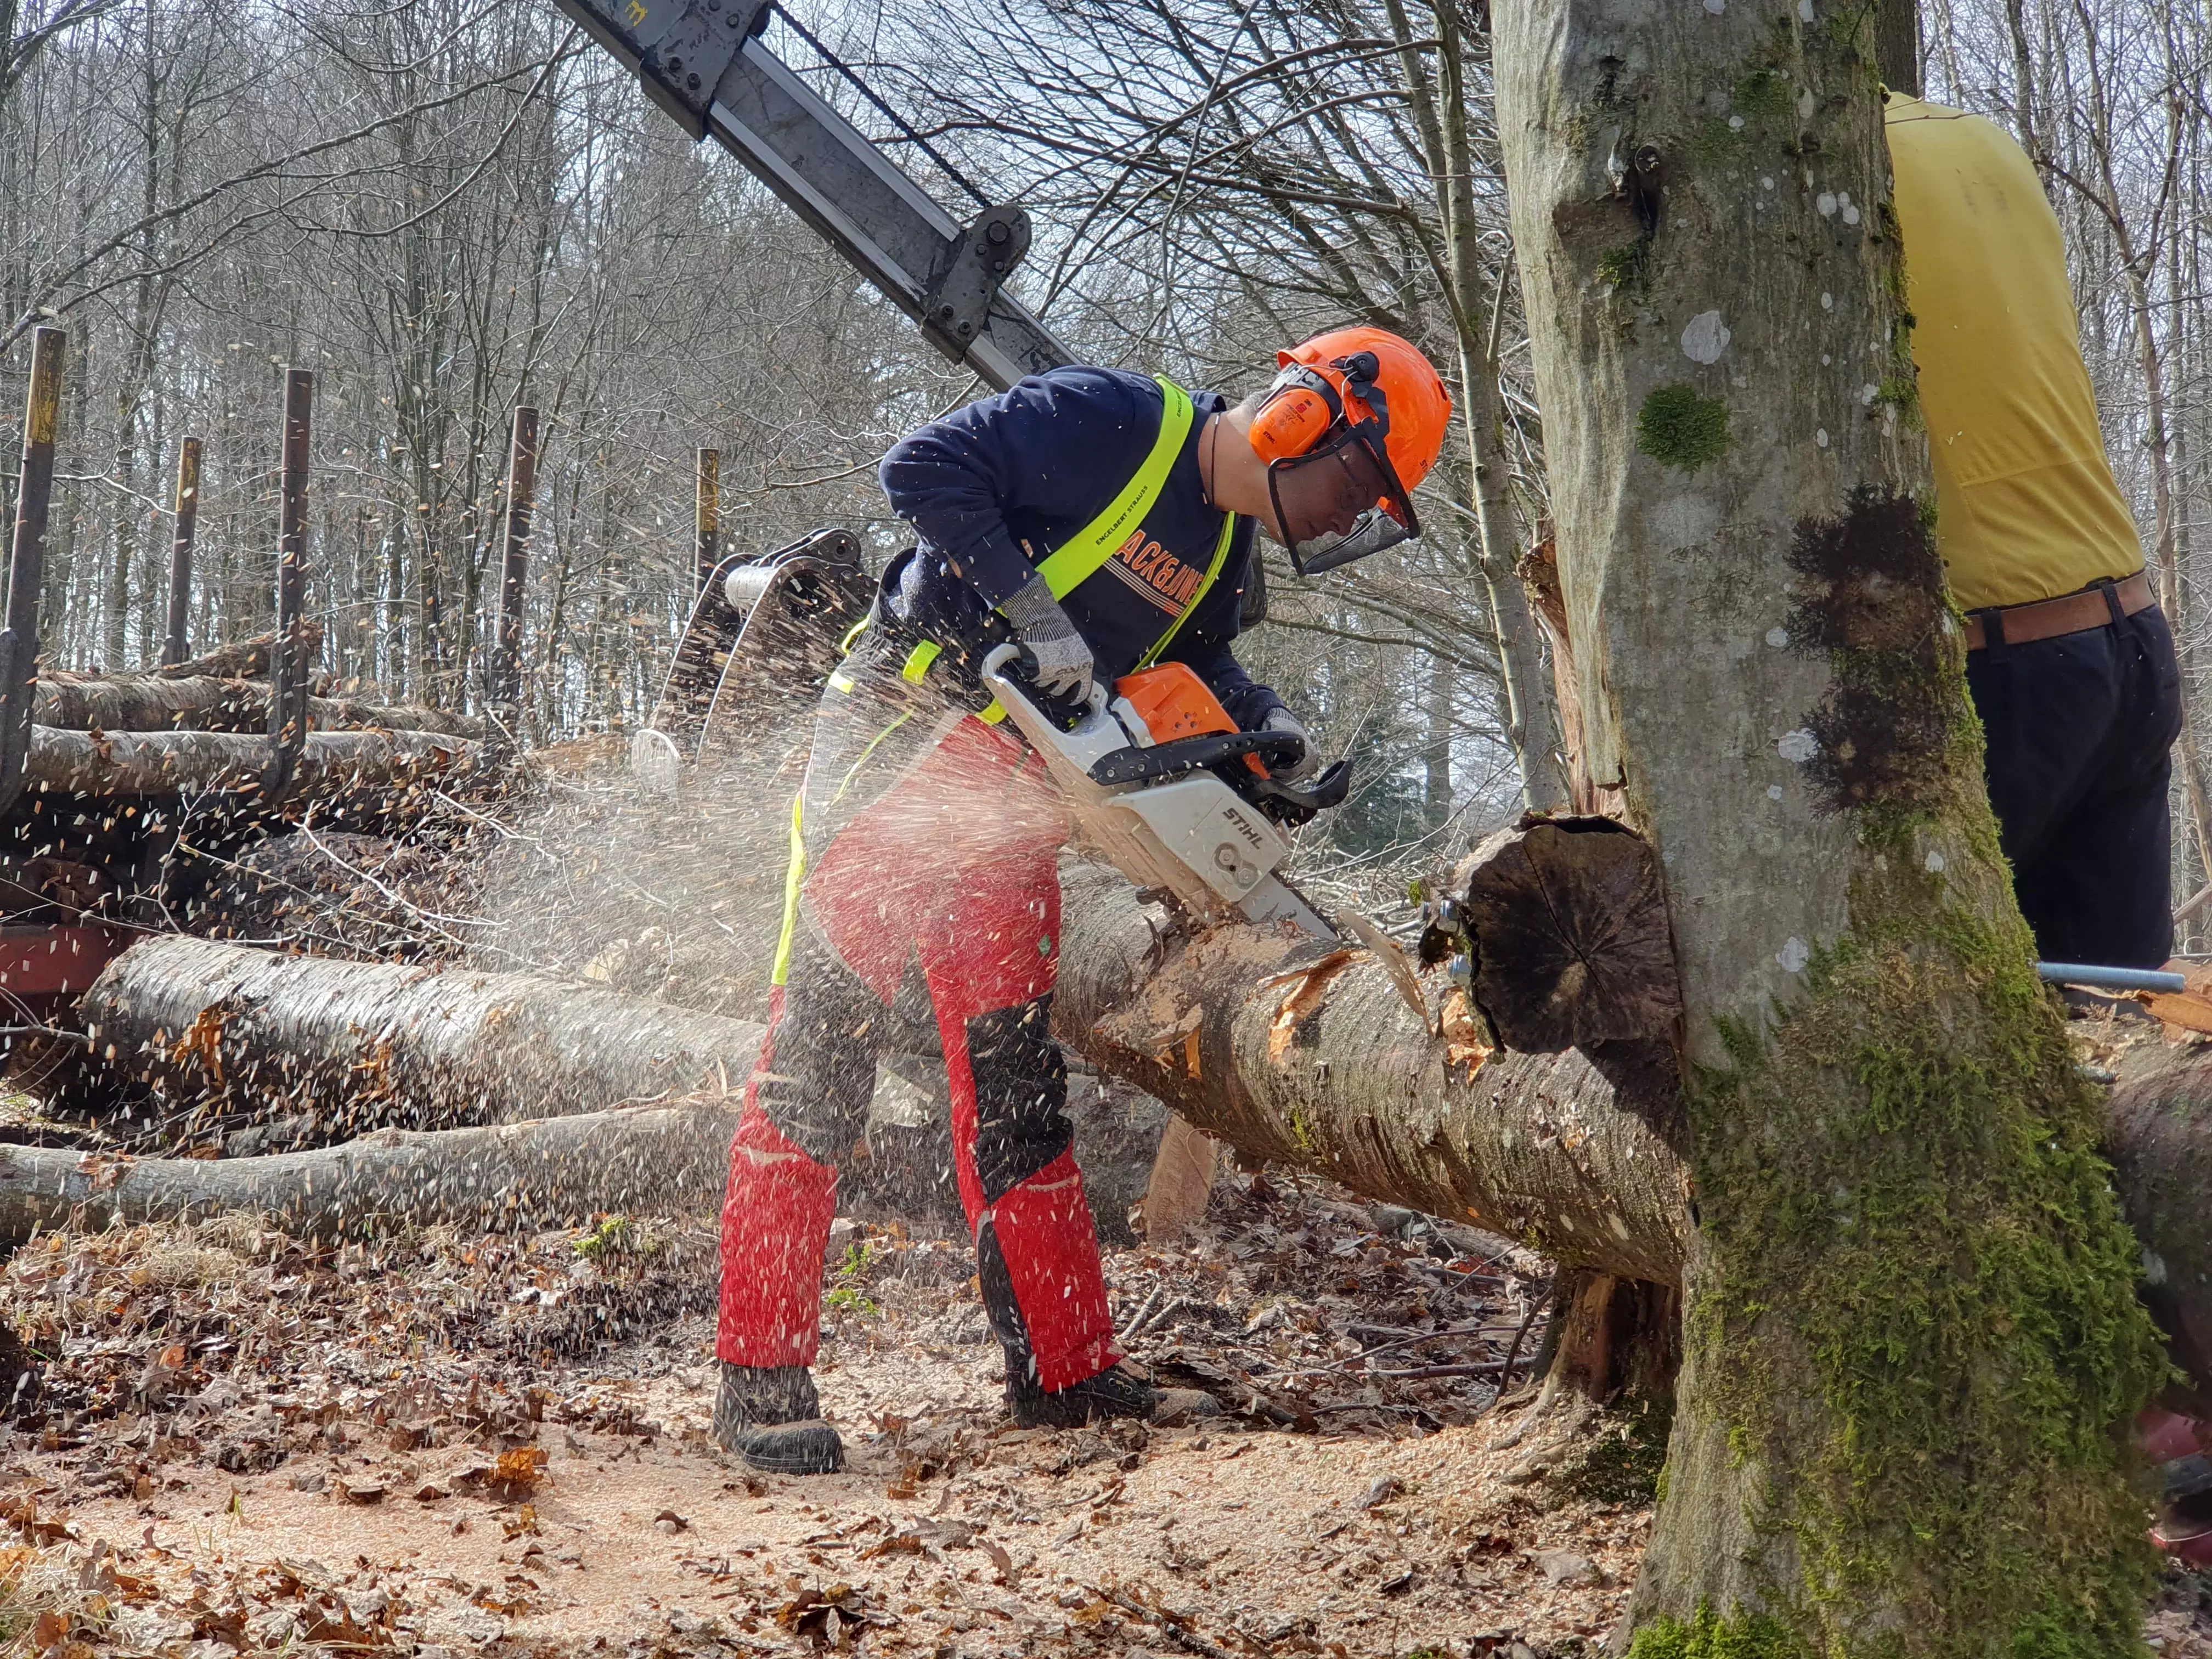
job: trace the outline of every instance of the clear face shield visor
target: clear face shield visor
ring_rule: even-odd
[[[1361,427],[1341,424],[1306,453],[1271,462],[1267,474],[1272,505],[1294,567],[1301,577],[1318,574],[1419,537],[1420,531],[1409,495],[1400,483],[1376,438],[1371,442]]]

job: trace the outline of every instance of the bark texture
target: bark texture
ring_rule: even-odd
[[[660,1213],[711,1206],[726,1180],[729,1144],[738,1119],[732,1103],[709,1101],[590,1113],[510,1125],[421,1133],[386,1127],[337,1146],[243,1159],[128,1158],[0,1145],[0,1240],[20,1242],[36,1230],[197,1219],[227,1210],[265,1213],[292,1233],[328,1238],[442,1223],[494,1231],[573,1225],[604,1211]]]
[[[269,763],[270,746],[267,738],[214,732],[91,732],[35,726],[26,769],[29,789],[88,796],[149,795],[231,789],[250,796]],[[308,733],[294,775],[296,796],[336,796],[351,790],[382,790],[457,770],[473,761],[478,746],[471,740],[425,732],[359,731]]]
[[[1253,1159],[1270,1159],[1323,1173],[1370,1199],[1472,1222],[1542,1249],[1566,1270],[1609,1275],[1646,1324],[1655,1297],[1680,1284],[1691,1229],[1688,1168],[1662,1135],[1674,1095],[1635,1053],[1484,1054],[1474,1023],[1448,1002],[1441,1034],[1418,1022],[1372,956],[1244,928],[1194,941],[1165,939],[1127,886],[1107,873],[1071,868],[1066,874],[1065,938],[1054,1032],[1069,1048],[1168,1103],[1184,1120]],[[2212,1247],[2202,1221],[2212,1194],[2212,1048],[2170,1048],[2153,1035],[2123,1049],[2104,1136],[2124,1210],[2152,1267],[2148,1296],[2181,1364],[2212,1415]]]
[[[1650,6],[1639,0],[1515,0],[1495,9],[1498,116],[1556,516],[1559,574],[1594,787],[1614,789],[1661,857],[1684,1000],[1685,1156],[1698,1206],[1685,1258],[1685,1350],[1665,1491],[1631,1613],[1636,1653],[1933,1656],[2134,1653],[2151,1573],[2124,1427],[2160,1373],[2156,1339],[2134,1295],[2136,1260],[2099,1151],[2103,1109],[2073,1063],[2058,1012],[2039,988],[1980,782],[1979,736],[1962,689],[1963,650],[1932,544],[1868,9]]]
[[[157,732],[173,729],[265,733],[270,718],[267,682],[208,677],[175,678],[148,675],[64,680],[41,680],[35,690],[33,719],[38,726],[79,731]],[[429,708],[385,706],[353,699],[310,698],[311,728],[324,731],[371,728],[429,732],[472,738],[483,736],[482,720]]]
[[[115,959],[83,997],[80,1010],[102,1063],[165,1115],[186,1108],[207,1119],[245,1113],[312,1115],[320,1127],[398,1123],[416,1127],[503,1122],[586,1112],[742,1083],[758,1054],[762,1027],[546,978],[295,957],[184,935],[149,938]]]
[[[2142,1244],[2145,1297],[2168,1336],[2172,1356],[2194,1381],[2173,1387],[2169,1403],[2191,1415],[2212,1418],[2212,1228],[2205,1223],[2212,1210],[2212,1048],[2199,1044],[2176,1051],[2146,1042],[2122,1055],[2110,1109],[2107,1149],[2114,1167],[2122,1206]]]
[[[1673,1280],[1688,1228],[1682,1166],[1661,1138],[1582,1054],[1488,1056],[1472,1019],[1460,1012],[1456,1036],[1438,1037],[1412,1014],[1384,968],[1369,954],[1259,929],[1225,929],[1160,952],[1145,909],[1123,882],[1107,874],[1071,872],[1066,878],[1061,971],[1054,1006],[1054,1033],[1103,1070],[1136,1084],[1197,1127],[1249,1155],[1316,1170],[1368,1196],[1522,1238],[1565,1261],[1636,1279]]]
[[[266,678],[276,636],[273,631],[213,648],[179,663],[148,670],[149,677],[161,678]],[[322,623],[307,617],[300,623],[302,647],[310,660],[319,655],[323,635]]]

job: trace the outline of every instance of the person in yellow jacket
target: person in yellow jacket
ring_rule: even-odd
[[[1891,95],[1886,118],[1919,387],[1936,487],[1938,545],[1953,593],[1968,617],[1968,686],[1987,735],[1986,779],[2021,908],[2044,959],[2157,969],[2171,954],[2169,751],[2181,727],[2179,676],[2171,630],[2154,599],[2133,522],[2104,452],[2057,218],[2020,144],[1990,120],[1916,98]]]

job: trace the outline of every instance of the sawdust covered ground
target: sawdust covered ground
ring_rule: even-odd
[[[0,1273],[0,1316],[49,1359],[16,1396],[0,1479],[13,1539],[0,1556],[0,1644],[63,1659],[136,1652],[201,1659],[314,1647],[417,1656],[760,1653],[1528,1655],[1595,1653],[1619,1616],[1649,1524],[1650,1449],[1617,1425],[1549,1441],[1492,1402],[1492,1377],[1436,1371],[1492,1366],[1519,1338],[1526,1366],[1541,1263],[1429,1233],[1313,1183],[1256,1182],[1218,1193],[1207,1225],[1181,1247],[1109,1255],[1116,1311],[1160,1379],[1202,1392],[1179,1424],[1065,1433],[1013,1431],[998,1405],[999,1363],[958,1243],[850,1226],[841,1234],[821,1391],[851,1450],[839,1477],[765,1480],[724,1464],[704,1437],[713,1399],[710,1236],[662,1223],[526,1240],[424,1236],[380,1251],[319,1252],[238,1221],[35,1241]],[[2212,1656],[2194,1583],[2177,1581],[2150,1631],[2168,1655]]]

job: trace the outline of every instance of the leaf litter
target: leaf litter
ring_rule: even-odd
[[[427,1659],[857,1652],[1003,1659],[1017,1655],[1499,1655],[1524,1659],[1596,1653],[1621,1612],[1650,1522],[1648,1492],[1583,1498],[1518,1443],[1548,1266],[1498,1239],[1354,1200],[1326,1183],[1275,1174],[1224,1176],[1206,1220],[1172,1248],[1137,1245],[1107,1255],[1109,1285],[1132,1360],[1182,1394],[1168,1420],[1062,1432],[1013,1429],[997,1399],[1000,1370],[963,1243],[896,1224],[840,1223],[836,1284],[862,1293],[826,1313],[820,1389],[849,1447],[846,1473],[811,1481],[759,1476],[712,1450],[714,1237],[695,1224],[629,1217],[526,1238],[423,1231],[374,1245],[315,1246],[240,1218],[34,1238],[0,1269],[0,1320],[24,1355],[0,1444],[0,1639],[12,1657],[213,1659],[313,1650]],[[2161,1656],[2203,1655],[2179,1611]],[[1499,1373],[1517,1335],[1528,1336],[1502,1404]]]

